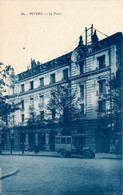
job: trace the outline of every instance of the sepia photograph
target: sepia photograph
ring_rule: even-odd
[[[0,195],[110,195],[123,195],[122,178],[122,122],[123,116],[122,97],[123,81],[122,77],[123,55],[123,1],[105,0],[34,0],[6,0],[8,1],[0,0],[0,106]]]

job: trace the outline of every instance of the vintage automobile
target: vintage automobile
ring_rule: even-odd
[[[75,154],[82,155],[83,158],[95,158],[95,154],[93,150],[89,148],[84,147],[85,144],[84,137],[83,135],[74,135],[72,136],[56,136],[55,139],[55,151],[57,151],[60,155],[60,156],[64,158],[66,157],[70,157],[72,155],[70,154]]]

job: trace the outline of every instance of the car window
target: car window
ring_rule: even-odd
[[[56,144],[59,144],[60,142],[60,138],[56,138]]]
[[[67,144],[71,144],[71,138],[67,138]]]
[[[65,144],[65,138],[61,138],[61,143],[64,144]]]

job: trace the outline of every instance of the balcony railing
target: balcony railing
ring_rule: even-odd
[[[39,103],[38,106],[40,108],[44,107],[44,104],[43,103]]]
[[[27,124],[27,122],[25,121],[23,122],[19,122],[18,125],[21,126],[26,126]]]
[[[106,92],[100,93],[98,90],[96,93],[96,96],[98,96],[98,98],[103,99],[107,99],[108,98],[108,94]]]
[[[29,110],[32,111],[34,110],[34,105],[29,105]]]

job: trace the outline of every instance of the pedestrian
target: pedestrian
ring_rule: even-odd
[[[39,151],[39,149],[37,145],[35,143],[34,147],[34,151],[36,155]]]
[[[13,147],[12,140],[10,140],[10,153],[12,154]]]
[[[2,154],[2,144],[0,144],[0,154]]]
[[[24,154],[25,146],[24,142],[23,144],[22,142],[21,145],[22,154]]]
[[[120,152],[120,148],[119,139],[116,139],[115,144],[115,153],[118,157],[118,155]]]

